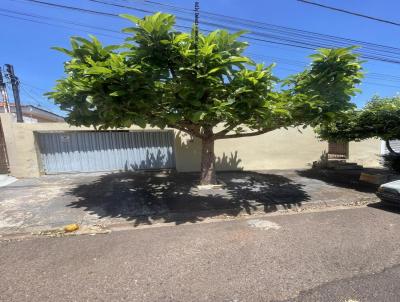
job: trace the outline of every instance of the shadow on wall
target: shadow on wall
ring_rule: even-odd
[[[229,158],[225,153],[225,151],[222,156],[223,157],[217,157],[216,160],[216,169],[220,171],[226,171],[243,170],[243,168],[239,166],[242,161],[238,156],[238,151],[233,152],[235,153],[230,153],[230,154]]]
[[[168,222],[180,223],[201,221],[206,218],[222,215],[231,215],[235,216],[245,212],[250,213],[256,211],[273,212],[279,209],[295,207],[311,199],[301,185],[283,176],[271,174],[265,174],[253,172],[239,172],[219,172],[219,179],[226,184],[224,189],[200,191],[196,188],[199,178],[198,173],[166,173],[144,172],[140,173],[126,172],[103,175],[92,183],[79,185],[68,193],[78,198],[68,206],[75,208],[82,208],[90,213],[95,214],[103,218],[122,218],[129,221],[133,221],[135,225],[146,224],[152,224],[154,220],[159,219]]]
[[[174,167],[174,161],[172,152],[167,151],[162,152],[159,149],[156,154],[152,153],[147,150],[145,159],[138,163],[130,163],[126,160],[124,168],[125,172],[129,171],[146,170],[150,170],[169,169]]]
[[[178,166],[178,170],[185,171],[200,171],[201,151],[201,140],[190,137],[187,133],[178,132],[175,137],[175,150],[177,161]],[[225,152],[220,156],[216,156],[216,169],[220,171],[233,171],[244,170],[240,165],[242,161],[238,155],[238,151],[232,152],[228,156]]]
[[[126,160],[123,171],[151,170],[168,169],[174,168],[174,158],[172,152],[162,152],[159,149],[156,153],[147,151],[146,150],[146,154],[145,159],[138,163],[130,163]],[[238,158],[238,152],[236,151],[227,156],[225,152],[223,153],[222,157],[216,157],[215,165],[217,170],[222,171],[235,171],[244,169],[240,165],[242,160]],[[179,143],[179,145],[175,147],[180,150],[179,156],[182,156],[182,152],[187,154],[187,160],[196,161],[196,152],[195,148],[198,147],[190,142],[185,143],[177,137],[178,142],[177,140],[176,144]]]

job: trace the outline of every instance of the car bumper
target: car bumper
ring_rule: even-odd
[[[398,194],[383,192],[377,192],[376,195],[380,198],[382,202],[388,203],[396,205],[400,205],[400,195]]]

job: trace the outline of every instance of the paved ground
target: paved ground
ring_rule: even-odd
[[[278,210],[328,206],[364,203],[376,200],[374,187],[364,186],[357,182],[359,171],[355,174],[335,175],[309,170],[310,171],[240,172],[220,172],[219,177],[225,184],[225,189],[219,190],[197,191],[198,174],[132,173],[92,174],[47,176],[37,179],[28,179],[20,180],[6,187],[1,188],[0,201],[0,233],[31,232],[61,227],[67,224],[76,223],[87,225],[105,225],[130,222],[136,225],[163,222],[181,223],[189,221],[194,222],[210,218],[248,214],[256,212],[273,212]]]
[[[188,224],[170,227],[155,227],[115,232],[105,235],[31,239],[22,241],[0,242],[0,301],[6,301],[167,301],[304,301],[343,302],[351,299],[362,302],[398,302],[400,295],[399,281],[400,275],[400,220],[399,212],[383,209],[365,207],[353,209],[275,216],[259,219],[242,219],[221,222]]]
[[[3,187],[9,185],[14,182],[18,180],[17,179],[11,176],[4,174],[0,174],[0,187]]]
[[[363,276],[358,276],[350,278],[331,282],[301,294],[300,296],[295,299],[289,299],[288,302],[322,302],[347,301],[372,302],[399,301],[400,291],[400,284],[399,280],[400,276],[400,265],[396,265],[396,266],[386,269],[381,272],[371,274]],[[348,299],[353,296],[352,300]],[[357,296],[357,300],[353,298]]]

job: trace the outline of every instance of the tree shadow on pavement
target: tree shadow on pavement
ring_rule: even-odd
[[[241,213],[251,213],[255,211],[273,212],[279,209],[287,209],[295,207],[311,199],[301,184],[295,183],[290,179],[280,175],[236,171],[234,172],[218,172],[219,180],[224,184],[223,189],[205,190],[198,190],[196,186],[200,176],[195,173],[151,172],[125,172],[102,175],[97,180],[90,183],[78,185],[68,193],[76,197],[76,200],[70,203],[70,207],[83,209],[91,214],[95,214],[100,218],[122,218],[129,221],[133,221],[135,225],[144,224],[150,224],[157,219],[161,219],[166,222],[184,223],[198,221],[208,217],[213,217],[226,214],[235,216]]]
[[[369,204],[368,207],[374,208],[380,210],[389,212],[397,214],[400,214],[400,203],[399,205],[386,203],[382,202],[378,202],[378,203]]]
[[[373,193],[377,191],[378,185],[376,185],[360,181],[360,174],[367,170],[345,170],[311,169],[303,170],[297,171],[298,175],[307,178],[320,180],[325,182],[328,184],[338,187],[353,189],[360,192]]]

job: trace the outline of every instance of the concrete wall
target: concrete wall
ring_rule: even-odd
[[[217,162],[217,169],[222,170],[233,170],[237,169],[250,170],[277,169],[303,169],[311,166],[312,162],[318,160],[327,149],[327,143],[317,140],[312,129],[308,128],[300,132],[296,129],[285,130],[281,129],[262,135],[253,137],[233,139],[217,140],[215,147]],[[65,123],[42,123],[32,124],[14,123],[10,114],[0,114],[0,118],[3,126],[8,152],[11,175],[18,177],[38,177],[40,173],[40,162],[34,136],[34,131],[71,131],[94,130],[91,128],[70,126]],[[200,166],[201,146],[200,141],[196,139],[192,140],[190,136],[175,131],[175,141],[176,163],[178,171],[198,171]],[[350,161],[359,163],[365,166],[379,166],[380,141],[372,139],[357,143],[350,143]],[[139,130],[139,127],[132,127],[131,130]]]
[[[250,170],[291,169],[302,169],[310,167],[314,161],[319,160],[322,154],[327,151],[327,142],[319,141],[311,128],[302,129],[301,133],[296,129],[291,128],[287,130],[281,129],[265,134],[259,136],[233,139],[217,140],[215,146],[217,170],[233,170],[237,169]],[[177,137],[177,146],[176,150],[177,154],[177,169],[181,171],[198,171],[200,166],[201,145],[199,140],[189,142],[186,136],[181,137]],[[381,149],[380,141],[375,139],[371,139],[360,142],[351,142],[349,146],[349,161],[358,163],[367,167],[376,167],[380,165],[379,160],[380,149]]]
[[[349,142],[349,162],[356,162],[361,165],[365,167],[376,167],[381,165],[380,163],[381,145],[381,141],[377,139],[370,139],[359,142]]]
[[[0,117],[2,124],[6,142],[10,168],[10,174],[16,177],[36,177],[40,176],[40,164],[39,155],[35,141],[34,135],[34,131],[55,131],[78,130],[88,130],[83,128],[72,127],[65,123],[16,123],[11,114],[1,112]]]

